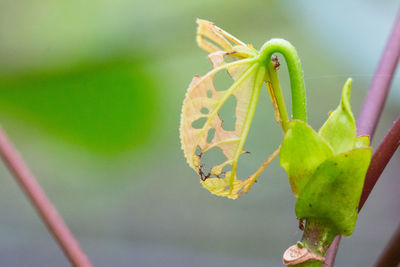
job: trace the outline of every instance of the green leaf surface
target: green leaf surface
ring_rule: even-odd
[[[293,193],[297,196],[301,191],[302,188],[320,164],[327,159],[333,156],[333,151],[329,146],[310,126],[303,122],[298,120],[294,120],[289,123],[288,130],[282,143],[280,158],[280,164],[287,172]]]
[[[11,117],[31,126],[45,131],[64,141],[103,155],[124,153],[138,147],[145,143],[150,135],[154,131],[157,112],[157,104],[156,89],[148,73],[143,70],[140,63],[133,60],[117,59],[112,59],[108,61],[88,63],[66,69],[45,71],[29,74],[20,74],[11,76],[0,76],[0,116]]]
[[[296,214],[298,218],[307,219],[316,219],[325,223],[333,229],[337,229],[338,233],[348,236],[352,233],[355,225],[358,213],[358,206],[364,182],[365,176],[371,157],[371,148],[359,148],[337,155],[332,158],[327,160],[319,166],[309,181],[300,193],[296,206]]]
[[[352,113],[350,105],[351,85],[352,80],[348,79],[345,84],[342,91],[342,98],[340,103],[336,110],[331,113],[328,119],[318,132],[329,144],[333,149],[336,154],[338,154],[353,149],[356,136],[356,125],[354,117]]]
[[[370,141],[369,136],[358,136],[360,137],[356,137],[355,141],[354,148],[365,148],[369,147]]]

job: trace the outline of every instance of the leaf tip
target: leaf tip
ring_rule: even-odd
[[[341,103],[344,107],[346,109],[350,112],[351,112],[350,104],[351,92],[352,78],[348,78],[342,90],[342,98]]]

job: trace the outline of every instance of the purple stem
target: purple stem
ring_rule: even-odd
[[[400,55],[400,12],[398,12],[394,26],[373,78],[357,122],[357,128],[358,136],[366,135],[370,136],[371,142],[375,131],[376,127],[384,106],[390,87],[391,83]],[[335,238],[327,252],[324,267],[330,267],[334,265],[335,260],[341,237],[339,234]],[[363,189],[362,196],[366,199],[371,191],[376,181],[372,184],[367,184]],[[383,170],[386,165],[379,167]],[[380,177],[378,176],[376,180]]]
[[[386,100],[394,74],[400,55],[400,13],[399,11],[392,31],[373,78],[365,100],[357,121],[357,130],[358,136],[368,135],[372,141],[372,139]]]
[[[45,224],[64,252],[73,266],[80,267],[87,267],[91,266],[90,261],[80,247],[61,217],[44,192],[34,176],[18,153],[1,128],[0,129],[0,153],[4,163],[8,168],[35,208]]]
[[[375,152],[371,160],[371,163],[367,172],[364,184],[364,186],[359,205],[359,212],[364,204],[383,171],[400,144],[400,116],[399,116],[392,127],[387,134]]]

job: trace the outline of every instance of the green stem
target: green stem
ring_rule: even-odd
[[[289,119],[281,88],[280,86],[279,77],[276,69],[274,63],[271,62],[269,65],[267,70],[268,74],[269,81],[266,82],[271,82],[273,92],[275,99],[272,99],[272,101],[276,101],[277,106],[280,117],[280,122],[283,129],[284,133],[286,133],[288,126]],[[273,97],[272,95],[271,98]]]
[[[312,219],[306,221],[304,233],[301,241],[304,246],[311,251],[318,255],[323,257],[332,242],[337,233],[338,232],[326,227],[324,224]],[[321,267],[323,263],[320,261],[313,261],[311,260],[306,262],[292,266],[301,267]]]
[[[292,115],[293,119],[298,119],[307,122],[306,96],[305,91],[303,72],[301,67],[301,63],[295,48],[287,41],[282,39],[272,39],[264,44],[261,50],[259,58],[261,62],[268,62],[267,64],[271,63],[271,58],[274,53],[278,53],[282,54],[286,61],[288,69],[290,79],[292,99]]]

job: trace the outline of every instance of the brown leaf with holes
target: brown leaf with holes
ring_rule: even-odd
[[[278,153],[279,149],[262,165],[258,171],[244,180],[237,180],[237,166],[239,158],[244,153],[243,148],[251,123],[266,70],[265,66],[257,60],[257,51],[250,45],[246,45],[228,33],[217,27],[213,23],[203,20],[196,20],[199,25],[197,39],[199,46],[210,53],[208,57],[213,66],[213,70],[201,77],[196,75],[189,86],[183,105],[181,117],[180,136],[183,150],[188,163],[201,177],[201,184],[214,194],[235,199],[243,192],[247,192],[263,169],[267,166]],[[236,97],[235,118],[235,125],[234,130],[230,131],[223,128],[221,119],[218,112],[230,96]],[[201,163],[202,156],[213,148],[219,148],[225,157],[224,161],[214,165],[207,174]],[[232,83],[227,90],[216,89],[214,85],[214,78],[216,73],[227,71],[232,79]],[[193,126],[201,120],[205,123],[200,126]],[[228,63],[224,60],[227,56],[233,61]],[[208,138],[210,130],[214,132],[212,138]],[[223,171],[224,167],[230,166],[231,170]]]

